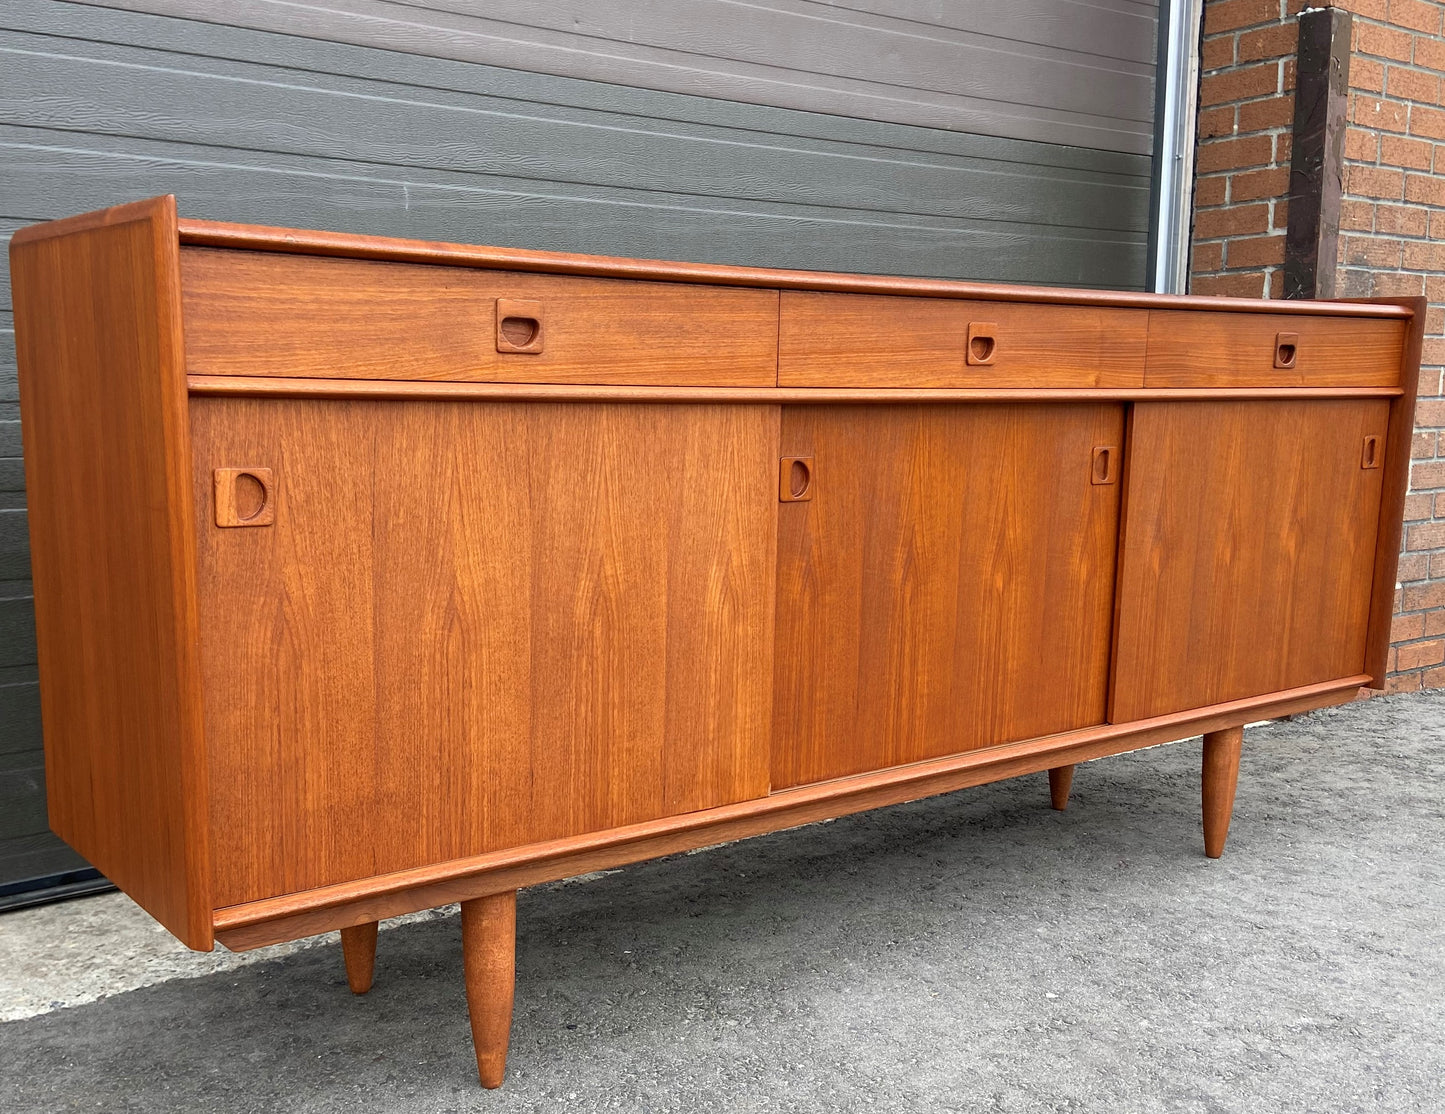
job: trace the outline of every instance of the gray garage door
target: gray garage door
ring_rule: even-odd
[[[1146,285],[1157,5],[1135,0],[692,0],[332,0],[324,6],[260,0],[6,0],[0,7],[0,237],[27,223],[161,193],[176,193],[183,216],[551,249],[733,263],[1129,288]],[[0,281],[0,898],[86,866],[46,832],[8,270]]]

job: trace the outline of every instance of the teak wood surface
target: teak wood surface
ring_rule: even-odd
[[[187,367],[191,373],[365,379],[510,381],[535,383],[772,385],[776,382],[777,293],[772,291],[507,272],[275,253],[240,253],[188,247],[181,252],[182,294],[187,323]],[[499,352],[496,301],[530,301],[542,313],[533,350]]]
[[[1118,723],[1289,688],[1364,671],[1383,468],[1363,466],[1364,439],[1386,436],[1389,404],[1384,400],[1364,401],[1141,403],[1134,406],[1127,453],[1130,461],[1121,544],[1110,719]]]
[[[50,825],[188,946],[209,950],[212,938],[208,808],[197,647],[195,534],[191,514],[190,458],[174,199],[164,197],[21,231],[10,241],[11,260]]]
[[[789,407],[783,412],[782,455],[813,458],[812,498],[780,507],[777,652],[772,784],[777,789],[1096,724],[1104,721],[1120,486],[1091,482],[1093,448],[1122,446],[1123,407],[1096,403],[979,406]]]
[[[1305,319],[1276,312],[1255,314],[1244,317],[1176,311],[1150,312],[1144,382],[1149,388],[1263,386],[1276,383],[1300,386],[1362,385],[1388,387],[1400,384],[1406,333],[1397,322],[1324,317]],[[1296,350],[1288,368],[1276,363],[1277,339],[1289,336]]]
[[[235,249],[546,273],[798,290],[956,298],[1049,305],[1117,306],[1138,309],[1193,309],[1216,313],[1270,313],[1316,317],[1412,318],[1415,310],[1408,302],[1395,299],[1326,302],[1286,301],[994,284],[946,279],[760,268],[688,262],[589,255],[468,244],[407,240],[360,234],[181,219],[179,229],[181,244]]]
[[[500,1082],[510,1013],[511,903],[518,887],[1045,769],[1059,806],[1075,763],[1203,732],[1206,851],[1222,850],[1243,723],[1342,702],[1384,679],[1425,303],[1265,303],[622,260],[181,221],[167,197],[19,231],[11,242],[51,816],[58,831],[190,946],[243,948],[344,927],[353,986],[368,982],[377,919],[456,900],[469,902],[467,960],[481,1077]]]
[[[340,402],[198,399],[193,404],[203,675],[211,768],[217,904],[229,905],[762,796],[768,789],[778,413],[770,407]],[[210,528],[210,477],[216,466],[239,461],[267,464],[276,474],[276,520],[271,527],[224,530]]]
[[[1042,305],[786,291],[781,296],[777,383],[782,386],[827,387],[978,387],[1005,382],[1038,387],[1138,387],[1144,384],[1147,315],[1110,307]],[[977,325],[975,340],[990,342],[977,353],[966,343],[971,325]]]
[[[414,911],[779,830],[1053,768],[1060,763],[1074,764],[1201,734],[1355,700],[1370,678],[1359,675],[1323,684],[1124,725],[1107,725],[1011,744],[1005,744],[860,775],[776,791],[763,798],[670,817],[603,833],[540,844],[216,910],[216,937],[232,949],[243,950]]]

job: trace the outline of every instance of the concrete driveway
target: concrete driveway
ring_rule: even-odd
[[[118,895],[0,916],[0,1018],[0,1106],[4,1111],[772,1111],[1445,1111],[1445,691],[1380,698],[1248,730],[1232,837],[1223,861],[1205,860],[1199,835],[1198,740],[1092,763],[1079,770],[1069,812],[1052,813],[1042,774],[523,893],[519,905],[518,990],[508,1081],[498,1093],[477,1090],[466,1022],[457,917],[433,914],[382,931],[374,992],[356,999],[346,989],[336,937],[244,956],[187,954]]]

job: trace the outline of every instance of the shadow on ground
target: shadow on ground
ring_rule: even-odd
[[[466,1021],[456,917],[407,925],[381,934],[376,989],[359,1000],[347,993],[338,948],[317,948],[223,974],[169,982],[0,1027],[0,1077],[6,1110],[209,1111],[945,1111],[1437,1111],[1445,1108],[1445,898],[1439,849],[1445,845],[1445,692],[1374,700],[1248,731],[1230,849],[1219,863],[1203,858],[1198,826],[1198,741],[1095,762],[1079,769],[1070,811],[1052,813],[1043,774],[631,868],[596,881],[527,890],[519,901],[518,990],[508,1082],[499,1093],[477,1090]]]

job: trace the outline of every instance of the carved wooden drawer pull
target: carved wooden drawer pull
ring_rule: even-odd
[[[967,331],[966,364],[972,366],[985,366],[993,364],[997,348],[997,324],[990,322],[970,322]]]
[[[1296,365],[1298,353],[1298,334],[1293,332],[1281,332],[1276,335],[1274,360],[1273,365],[1276,369],[1293,369]]]
[[[496,303],[496,349],[499,353],[540,354],[543,350],[543,310],[541,301],[532,300],[498,299]]]

